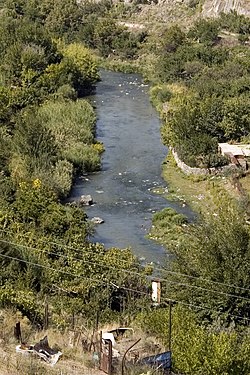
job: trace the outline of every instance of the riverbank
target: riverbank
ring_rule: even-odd
[[[205,208],[207,200],[211,197],[211,190],[216,187],[218,188],[225,189],[233,198],[238,199],[240,198],[241,194],[234,186],[232,178],[223,176],[187,176],[179,169],[170,151],[162,166],[162,176],[168,186],[168,193],[166,197],[168,200],[179,201],[183,204],[187,204],[197,213],[201,212]],[[245,190],[249,185],[250,176],[248,176],[241,180],[243,187]]]

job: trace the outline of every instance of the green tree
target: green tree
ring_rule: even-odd
[[[213,44],[218,39],[218,35],[219,29],[217,21],[213,20],[209,20],[201,19],[197,21],[196,21],[194,25],[190,30],[188,34],[190,38],[192,38],[195,40],[197,40],[202,43],[209,44]]]
[[[74,72],[73,79],[73,86],[79,93],[83,93],[87,91],[91,86],[95,82],[99,79],[99,76],[96,62],[93,55],[91,54],[89,50],[79,43],[71,43],[73,44],[66,45],[61,47],[63,56],[69,66],[73,67]]]
[[[226,99],[223,110],[223,118],[219,126],[223,129],[225,136],[228,141],[233,140],[240,141],[242,137],[247,136],[250,131],[250,102],[249,98],[244,95],[233,98]]]
[[[82,13],[80,7],[75,0],[45,0],[41,2],[40,7],[45,19],[44,24],[51,34],[60,37],[65,36],[71,41],[76,33],[81,25],[82,21]]]
[[[184,237],[180,237],[180,241],[177,247],[173,248],[176,258],[174,262],[175,266],[174,268],[183,274],[194,276],[194,278],[184,278],[180,275],[173,278],[174,283],[168,291],[172,297],[201,307],[199,313],[204,319],[205,315],[210,321],[216,320],[219,316],[222,322],[228,323],[233,321],[239,324],[245,324],[244,318],[250,319],[248,306],[249,296],[248,283],[249,285],[249,274],[247,270],[250,264],[250,243],[249,230],[246,223],[247,214],[244,207],[241,207],[235,202],[223,191],[215,189],[212,200],[207,203],[202,218],[199,223],[189,226]]]
[[[96,23],[94,36],[95,44],[97,48],[104,57],[106,57],[111,53],[112,53],[115,48],[114,41],[118,39],[122,36],[124,29],[123,27],[117,25],[117,24],[113,19],[109,18],[102,18],[104,19],[99,19],[97,23]]]
[[[186,34],[183,32],[179,26],[176,25],[171,27],[164,31],[163,32],[161,36],[161,46],[165,52],[175,52],[179,46],[183,45],[186,41],[187,42],[186,38]]]
[[[162,126],[162,136],[164,143],[175,148],[182,160],[192,167],[209,167],[223,165],[227,163],[226,159],[218,155],[218,140],[223,137],[222,131],[218,126],[218,121],[222,119],[222,104],[220,100],[215,97],[208,98],[202,101],[198,97],[195,93],[188,92],[187,94],[182,94],[176,95],[171,98],[166,116],[166,124]]]

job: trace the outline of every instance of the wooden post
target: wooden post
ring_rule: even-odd
[[[22,339],[21,330],[20,322],[17,322],[15,327],[14,328],[14,335],[16,339],[20,342],[20,344],[22,343]]]
[[[44,315],[44,330],[47,330],[48,328],[49,320],[48,316],[49,314],[48,303],[48,299],[46,294],[45,298],[45,302]]]
[[[72,315],[72,319],[71,323],[72,329],[73,331],[75,328],[75,314],[73,310]]]
[[[169,351],[171,351],[171,343],[172,327],[172,304],[173,303],[169,302],[169,330],[168,341]]]
[[[111,340],[107,340],[108,342],[108,370],[107,368],[108,372],[108,375],[112,375],[112,342]]]
[[[171,357],[170,364],[169,374],[171,374],[172,355],[171,351],[172,343],[172,303],[173,302],[169,301],[169,326],[168,345],[169,348],[168,349],[170,352]]]

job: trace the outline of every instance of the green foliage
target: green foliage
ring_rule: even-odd
[[[171,208],[166,208],[157,213],[153,215],[152,226],[150,230],[149,237],[160,242],[168,247],[172,248],[179,245],[180,238],[183,238],[188,221],[186,217],[182,214],[178,214],[176,211]]]
[[[119,39],[123,32],[123,28],[121,26],[117,26],[116,22],[115,21],[111,19],[104,18],[98,20],[95,27],[94,37],[95,45],[98,49],[100,51],[101,55],[106,57],[111,53],[112,53],[115,48],[114,43],[115,40]]]
[[[46,1],[42,1],[40,7],[42,15],[43,15],[45,28],[48,29],[51,34],[60,37],[64,36],[72,40],[74,36],[78,30],[81,26],[82,20],[82,14],[80,8],[75,0],[50,0]]]
[[[187,219],[184,215],[180,214],[177,214],[173,209],[169,208],[166,208],[161,211],[155,214],[153,218],[153,223],[154,225],[158,222],[160,226],[166,226],[170,223],[177,225],[180,225],[187,224]]]
[[[202,101],[198,98],[196,94],[186,93],[188,94],[179,94],[173,97],[169,103],[169,108],[166,115],[166,125],[162,125],[162,136],[165,143],[174,147],[177,151],[181,159],[189,165],[193,167],[206,167],[219,166],[227,164],[227,159],[218,155],[217,147],[217,141],[223,139],[223,134],[218,126],[218,122],[222,120],[222,103],[215,96]]]
[[[161,44],[164,51],[165,52],[176,52],[177,48],[182,45],[186,42],[186,34],[176,25],[171,27],[162,33],[161,38]]]
[[[35,177],[42,171],[49,171],[57,159],[57,150],[54,138],[51,132],[44,127],[33,108],[22,113],[18,121],[14,134],[12,144],[12,153],[9,167],[13,179],[17,184],[24,179],[31,177]]]
[[[173,369],[184,374],[192,374],[215,375],[222,374],[229,375],[238,374],[247,375],[249,371],[249,359],[243,356],[247,346],[246,341],[250,341],[247,333],[244,335],[232,329],[219,332],[212,328],[206,328],[200,325],[194,314],[190,309],[177,305],[173,307],[172,318],[172,349]],[[169,320],[168,307],[145,312],[138,316],[136,322],[150,335],[154,335],[159,338],[163,342],[165,346],[168,345],[168,336]]]
[[[146,33],[133,33],[126,30],[124,30],[121,34],[116,37],[113,42],[114,51],[111,51],[117,55],[121,58],[130,59],[134,59],[138,56],[138,52],[141,45],[144,41],[146,37]]]
[[[68,196],[72,186],[73,176],[73,165],[69,162],[66,160],[58,160],[56,163],[52,172],[52,177],[53,189],[57,194],[60,198],[60,196],[64,197]]]
[[[0,287],[0,306],[3,307],[16,306],[18,309],[20,311],[32,321],[35,314],[36,316],[36,322],[41,324],[42,320],[42,315],[41,311],[38,306],[35,293],[32,293],[28,288],[27,290],[23,289],[18,289],[9,284],[10,285],[6,284]]]
[[[48,191],[46,187],[42,185],[41,181],[38,179],[36,179],[31,182],[20,182],[19,187],[16,191],[15,196],[15,201],[13,207],[14,213],[16,220],[24,223],[28,223],[33,222],[36,224],[38,224],[40,220],[40,216],[47,210],[47,206],[53,202],[54,197],[51,191]]]
[[[2,173],[5,171],[8,160],[10,155],[11,145],[11,137],[9,133],[8,128],[5,126],[1,126],[0,129],[0,173]]]
[[[10,98],[11,94],[9,88],[1,86],[0,87],[0,122],[4,122],[4,121],[8,120],[9,117],[11,113],[10,102]]]
[[[217,21],[201,19],[202,20],[198,20],[190,30],[188,35],[195,40],[197,40],[202,43],[211,44],[212,44],[217,40],[218,36],[219,29]]]
[[[235,140],[240,141],[242,137],[247,136],[250,131],[250,101],[248,97],[242,96],[237,96],[239,97],[226,99],[223,110],[223,119],[220,125],[224,131],[225,137],[229,140]]]
[[[91,145],[85,145],[81,143],[77,142],[72,142],[68,149],[64,151],[63,156],[68,160],[73,163],[76,167],[78,172],[92,172],[100,169],[101,164],[100,163],[100,155],[97,149]]]
[[[221,13],[218,21],[220,25],[220,27],[227,30],[231,32],[235,32],[241,34],[241,35],[250,34],[250,19],[244,15],[243,14],[239,14],[235,11],[230,11],[229,13],[225,14],[226,13]]]
[[[172,95],[170,89],[169,91],[169,87],[165,85],[155,85],[157,86],[153,86],[150,90],[150,98],[153,104],[157,109],[160,113],[163,109],[163,105],[170,100]]]
[[[76,100],[77,98],[77,94],[73,87],[72,88],[69,84],[65,84],[65,85],[60,86],[54,95],[55,100],[56,99],[58,99],[67,100],[65,99]]]
[[[190,226],[185,229],[185,236],[180,238],[178,247],[172,247],[175,257],[175,269],[179,272],[198,277],[193,279],[186,278],[184,282],[186,287],[180,289],[178,283],[183,282],[182,276],[176,276],[177,285],[172,285],[168,292],[171,297],[197,305],[206,306],[207,310],[200,311],[200,315],[211,321],[219,317],[226,323],[234,321],[240,324],[245,324],[244,317],[249,318],[248,304],[249,294],[247,287],[249,280],[249,274],[247,270],[249,266],[249,230],[246,223],[246,214],[244,207],[240,207],[222,191],[215,190],[213,196],[213,200],[209,201],[206,206],[200,222]],[[212,282],[222,283],[217,285]]]
[[[94,58],[91,54],[89,50],[79,43],[72,43],[72,44],[61,46],[63,55],[70,67],[75,71],[75,75],[73,77],[73,86],[79,93],[83,93],[91,84],[98,80],[99,77],[96,64]]]
[[[53,135],[61,157],[72,163],[80,171],[92,171],[100,168],[100,150],[93,145],[94,141],[95,120],[96,120],[95,114],[92,107],[87,101],[80,100],[75,102],[70,101],[48,102],[41,107],[39,113],[42,123],[44,123]]]

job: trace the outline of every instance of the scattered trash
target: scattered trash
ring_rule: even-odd
[[[139,361],[140,364],[147,365],[154,367],[160,368],[165,370],[166,369],[170,369],[171,367],[171,351],[167,351],[167,352],[162,353],[147,357],[143,358]]]
[[[116,342],[115,344],[115,339],[113,333],[109,332],[103,332],[102,334],[102,338],[105,342],[105,340],[110,340],[112,342],[112,346],[115,346]]]
[[[58,362],[59,358],[62,354],[61,352],[53,349],[49,347],[47,335],[44,338],[34,345],[28,345],[25,343],[19,344],[21,345],[16,346],[16,352],[19,353],[27,355],[28,354],[34,354],[38,356],[42,359],[47,363],[53,366]]]
[[[120,327],[112,330],[109,330],[108,333],[112,333],[114,336],[115,340],[119,340],[119,338],[123,337],[125,333],[129,331],[133,334],[134,333],[134,329],[132,328],[124,327]]]

